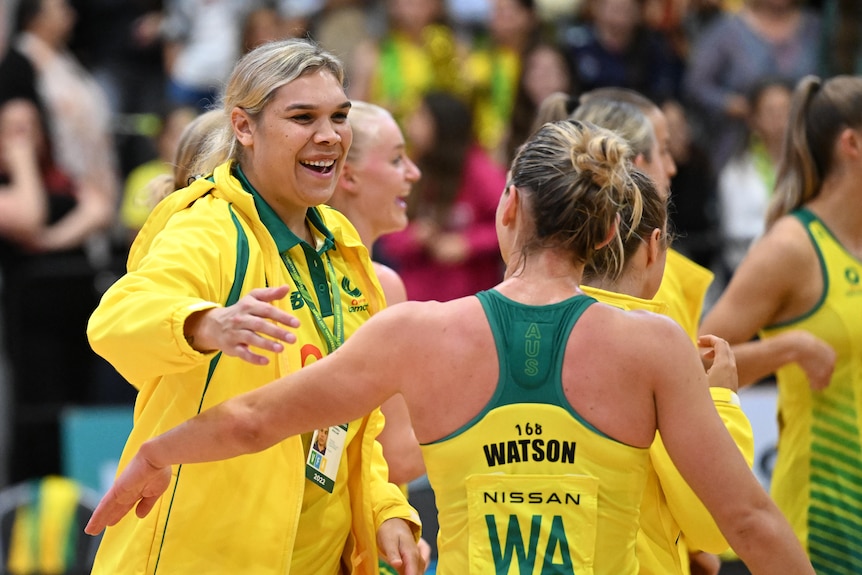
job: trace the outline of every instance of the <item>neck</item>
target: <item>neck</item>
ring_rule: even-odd
[[[508,297],[529,305],[546,304],[564,300],[579,292],[579,287],[583,273],[583,265],[574,262],[572,256],[562,250],[550,249],[542,249],[518,259],[508,262],[504,281],[498,289]]]
[[[304,207],[298,208],[291,206],[284,206],[274,202],[271,202],[269,198],[264,198],[291,232],[311,245],[314,245],[314,238],[311,230],[306,218],[307,208]]]
[[[240,164],[239,168],[248,183],[272,209],[283,223],[298,237],[313,245],[313,236],[306,220],[307,206],[293,204],[284,200],[283,196],[277,192],[271,193],[264,183],[257,178],[255,173],[250,166]]]
[[[349,201],[339,202],[336,198],[340,192],[336,192],[328,204],[333,208],[339,211],[349,220],[356,230],[359,236],[361,241],[366,247],[370,253],[373,245],[381,234],[372,229],[372,225],[368,222],[367,218],[363,217],[355,210],[351,208]]]
[[[625,271],[620,278],[615,281],[602,277],[598,278],[593,278],[583,281],[585,285],[616,293],[628,295],[644,299],[651,299],[644,292],[644,282],[640,274],[627,271]]]
[[[782,157],[783,147],[783,140],[779,138],[772,138],[764,141],[765,146],[773,166],[778,166]]]
[[[353,214],[349,211],[341,211],[353,225],[357,232],[361,241],[366,247],[370,253],[374,244],[380,235],[372,230],[372,226],[363,218]]]
[[[829,176],[823,181],[819,195],[805,204],[823,220],[842,242],[845,246],[856,254],[862,253],[862,200],[859,196],[858,189],[858,176],[850,173],[843,173],[839,172]]]

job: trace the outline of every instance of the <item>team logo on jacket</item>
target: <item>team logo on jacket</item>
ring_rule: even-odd
[[[292,310],[297,310],[302,308],[305,304],[304,300],[301,293],[297,290],[290,293],[290,302]]]
[[[354,298],[358,298],[362,296],[361,290],[357,287],[353,287],[351,282],[349,278],[345,276],[341,282],[341,286],[342,290],[349,295]]]
[[[367,311],[368,307],[367,299],[362,294],[361,290],[357,287],[353,286],[349,278],[345,276],[341,282],[341,288],[347,295],[351,296],[350,304],[348,308],[349,313],[363,312]]]

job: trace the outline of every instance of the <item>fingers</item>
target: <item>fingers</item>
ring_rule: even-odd
[[[698,345],[702,348],[709,348],[703,355],[704,359],[712,358],[712,364],[707,368],[708,383],[710,387],[716,388],[720,387],[729,389],[735,392],[738,388],[738,376],[733,351],[727,341],[712,335],[703,335],[698,338]]]
[[[735,359],[730,344],[725,340],[713,335],[707,334],[698,337],[698,346],[704,348],[709,347],[712,351],[707,351],[704,355],[705,358],[711,355],[715,358],[716,362],[721,361],[727,361],[735,366]]]
[[[102,499],[93,513],[84,530],[88,535],[97,535],[103,531],[107,526],[115,525],[131,509],[132,505],[125,505],[120,502],[111,490]]]
[[[385,555],[388,563],[392,567],[399,573],[406,575],[420,575],[424,572],[425,563],[412,540],[408,543],[400,544],[396,550]]]
[[[202,341],[212,343],[211,349],[219,349],[227,355],[238,357],[255,365],[265,365],[269,363],[268,357],[258,352],[281,353],[284,349],[284,344],[294,344],[297,340],[295,333],[288,330],[298,328],[300,323],[296,317],[271,303],[284,297],[291,290],[288,285],[267,288],[259,288],[252,290],[235,304],[226,308],[216,308],[208,311],[200,329],[206,339]]]
[[[419,553],[423,563],[421,572],[424,573],[430,563],[432,550],[430,544],[423,538],[421,538],[418,544]]]
[[[136,514],[138,518],[143,518],[152,510],[159,498],[159,495],[154,497],[144,497],[141,499],[136,507]]]
[[[101,506],[95,510],[84,529],[85,533],[92,536],[96,536],[102,532],[106,526],[106,524],[102,517]]]

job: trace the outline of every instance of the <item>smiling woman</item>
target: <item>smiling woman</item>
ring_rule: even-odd
[[[421,177],[421,171],[407,154],[404,135],[392,115],[382,107],[361,101],[354,101],[349,116],[355,137],[345,165],[329,204],[343,213],[356,228],[364,244],[370,248],[382,235],[402,230],[408,225],[407,200],[413,186]],[[425,468],[403,399],[399,395],[386,400],[381,407],[387,422],[378,438],[390,469],[390,480],[401,485],[424,475]],[[382,286],[388,306],[405,301],[407,297],[404,283],[399,274],[387,266],[375,261],[373,265]]]
[[[161,201],[131,248],[127,274],[108,290],[87,326],[91,345],[139,390],[134,426],[119,467],[124,468],[142,442],[220,402],[299,369],[329,354],[384,304],[383,294],[360,236],[343,214],[321,205],[331,198],[353,139],[340,61],[307,40],[291,40],[263,45],[240,59],[224,91],[223,102],[225,125],[213,131],[190,172],[206,176]],[[312,434],[292,436],[266,452],[225,462],[179,468],[159,512],[142,519],[130,517],[106,531],[93,573],[199,572],[204,573],[378,573],[377,552],[396,567],[419,570],[418,518],[397,487],[388,482],[388,470],[374,439],[384,424],[378,409],[328,429],[324,467],[319,452],[311,453]]]

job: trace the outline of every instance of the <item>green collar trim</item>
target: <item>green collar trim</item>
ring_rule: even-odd
[[[262,222],[275,241],[279,253],[283,253],[301,243],[308,245],[305,241],[294,234],[250,183],[238,164],[234,164],[233,174],[241,184],[242,188],[253,196],[255,205]],[[313,207],[307,209],[306,217],[309,222],[323,237],[323,243],[317,253],[321,254],[335,247],[334,235],[326,226],[318,210]]]

